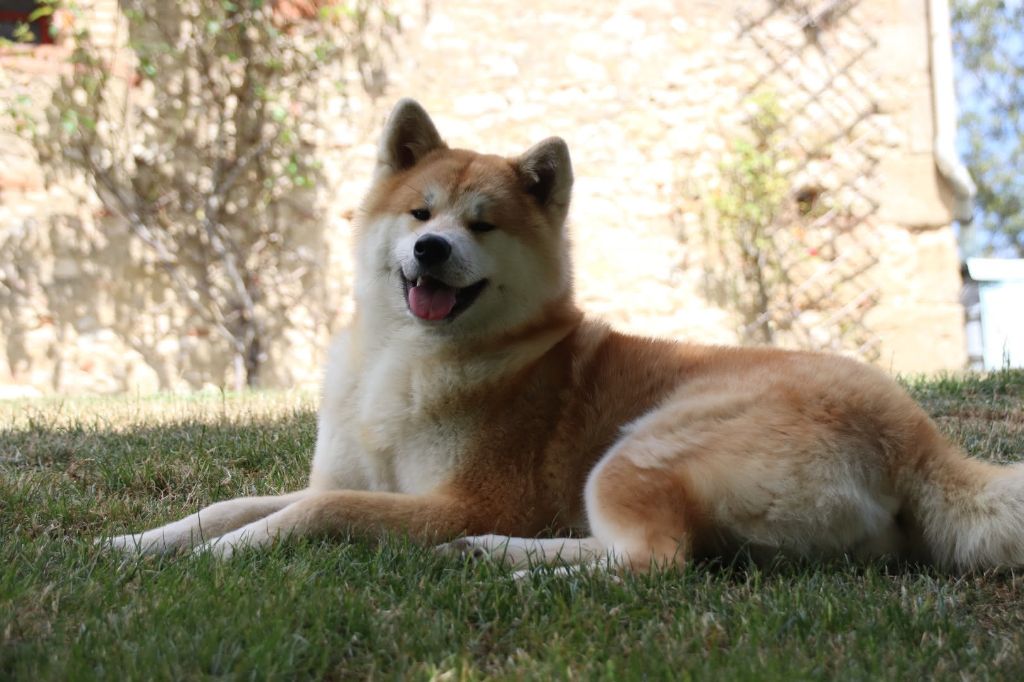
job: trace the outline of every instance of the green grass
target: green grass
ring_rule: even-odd
[[[393,538],[378,545],[310,542],[286,544],[266,553],[244,553],[223,564],[206,557],[123,558],[95,549],[89,540],[100,535],[148,527],[178,518],[211,501],[244,494],[280,492],[302,486],[315,436],[314,400],[309,396],[262,394],[242,398],[213,396],[29,401],[0,404],[0,679],[352,679],[578,678],[595,679],[898,679],[965,678],[1024,679],[1024,582],[1012,574],[949,577],[918,567],[849,564],[696,565],[679,572],[617,578],[599,573],[560,577],[542,571],[520,583],[492,565],[464,565]],[[909,384],[947,434],[981,457],[1012,462],[1024,456],[1024,372],[1002,372],[983,378],[946,378]]]

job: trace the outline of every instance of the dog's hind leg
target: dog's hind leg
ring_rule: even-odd
[[[98,539],[95,543],[130,553],[134,552],[150,554],[168,553],[198,545],[274,513],[305,497],[309,492],[304,490],[277,496],[247,497],[218,502],[182,519],[145,532]]]
[[[610,566],[635,571],[643,571],[683,564],[690,554],[701,513],[687,479],[679,469],[671,466],[639,465],[629,454],[639,446],[627,438],[606,454],[590,474],[585,489],[585,500],[588,523],[597,543],[601,546]]]

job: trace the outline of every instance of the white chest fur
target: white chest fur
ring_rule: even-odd
[[[415,358],[403,357],[402,348],[392,348],[382,352],[368,373],[359,395],[357,420],[360,444],[375,483],[387,489],[410,493],[424,492],[440,485],[450,476],[466,444],[467,417],[445,409],[438,397],[444,389],[433,381],[438,369],[420,364]]]
[[[380,349],[368,357],[364,355],[358,364],[351,362],[352,356],[339,347],[332,350],[320,420],[316,457],[314,461],[312,483],[315,487],[353,488],[410,493],[428,492],[449,480],[469,442],[474,428],[474,420],[470,415],[446,408],[442,398],[448,390],[450,377],[429,364],[433,359],[419,357],[406,346],[395,344]]]

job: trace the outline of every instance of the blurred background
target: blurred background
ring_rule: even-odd
[[[1024,365],[1024,186],[1019,170],[1024,137],[1024,2],[953,0],[562,1],[204,0],[164,3],[130,0],[0,1],[0,396],[316,386],[327,340],[351,316],[350,232],[372,169],[380,126],[396,98],[420,99],[451,145],[513,156],[550,134],[569,142],[577,178],[570,217],[580,305],[627,331],[712,343],[768,344],[842,352],[903,374]]]

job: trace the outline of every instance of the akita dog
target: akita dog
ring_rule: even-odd
[[[567,144],[553,137],[510,159],[447,147],[426,112],[413,100],[402,100],[387,120],[371,189],[363,206],[356,236],[355,318],[330,350],[309,485],[297,493],[223,501],[161,528],[105,541],[127,551],[160,552],[192,547],[226,557],[242,546],[262,547],[288,536],[378,536],[390,530],[456,552],[495,556],[512,564],[605,562],[639,570],[750,548],[754,554],[890,556],[924,560],[953,571],[1024,565],[1024,467],[998,466],[965,457],[897,384],[875,369],[837,356],[767,349],[709,347],[626,335],[584,317],[574,303],[566,222],[573,176]]]

